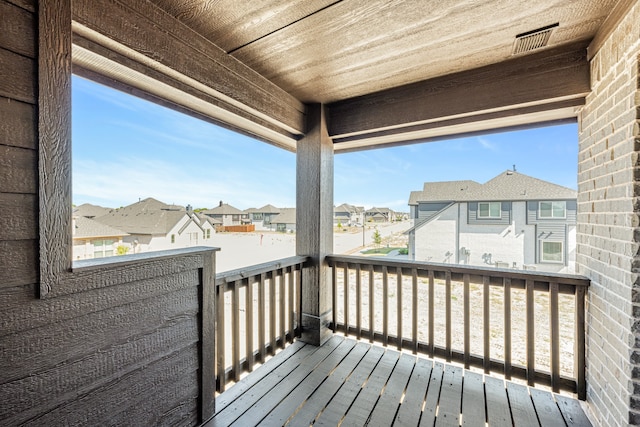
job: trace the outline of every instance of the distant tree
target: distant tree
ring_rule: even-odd
[[[120,245],[116,247],[116,254],[119,255],[123,255],[127,254],[130,248],[128,246]]]
[[[382,237],[377,229],[376,229],[373,235],[373,240],[376,247],[378,247],[380,246],[382,241]]]

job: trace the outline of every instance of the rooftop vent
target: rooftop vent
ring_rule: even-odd
[[[559,22],[551,25],[517,35],[515,41],[513,48],[513,55],[515,55],[527,52],[547,46],[553,29],[559,26]]]

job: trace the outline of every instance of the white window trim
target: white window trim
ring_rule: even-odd
[[[502,203],[500,202],[478,202],[477,218],[480,219],[501,219],[502,217]],[[483,205],[481,204],[485,204],[489,205],[489,215],[487,216],[481,216],[480,213],[480,205]],[[499,206],[499,212],[498,216],[492,216],[491,213],[491,204],[498,204]]]
[[[566,201],[539,201],[538,204],[538,218],[541,219],[566,219],[567,217],[567,206]],[[563,203],[564,205],[564,216],[553,216],[554,209],[553,208],[553,204],[555,203]],[[550,203],[552,204],[551,209],[551,216],[542,216],[541,204],[543,203]]]
[[[565,259],[564,249],[565,251],[565,245],[563,241],[549,240],[544,240],[540,239],[539,242],[539,249],[540,263],[551,264],[564,264]],[[561,246],[561,260],[544,260],[544,252],[543,248],[545,243],[559,243]]]

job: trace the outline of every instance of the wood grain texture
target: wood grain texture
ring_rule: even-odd
[[[542,102],[549,99],[565,97],[582,97],[590,91],[589,65],[586,59],[586,42],[579,42],[480,68],[407,85],[352,99],[329,104],[330,124],[329,132],[331,136],[336,136],[373,131],[393,126],[413,124],[446,117],[450,118],[464,114],[486,112],[519,104]]]
[[[462,425],[468,427],[484,427],[486,418],[485,413],[484,390],[483,375],[466,370],[464,372],[462,396]]]
[[[71,211],[72,207],[71,194],[71,0],[39,1],[38,42],[38,68],[37,81],[33,72],[29,77],[37,82],[39,90],[38,97],[39,166],[40,248],[40,296],[45,297],[67,272],[71,266]]]
[[[204,264],[202,270],[202,276],[200,290],[200,348],[200,353],[199,357],[200,363],[200,380],[199,378],[200,389],[199,393],[201,402],[200,413],[200,421],[206,420],[215,414],[216,370],[215,335],[216,321],[216,313],[215,300],[216,296],[215,281],[215,251],[204,258]]]
[[[126,6],[115,0],[80,0],[73,3],[74,20],[147,57],[196,80],[229,98],[258,112],[263,115],[299,132],[303,130],[303,104],[240,62],[230,57],[220,48],[180,23],[170,15],[142,0],[129,1]]]
[[[37,211],[37,196],[30,194],[0,193],[0,239],[5,240],[35,240],[38,236]]]
[[[5,2],[0,2],[0,14],[3,18],[0,22],[0,47],[30,58],[35,58],[36,39],[35,36],[35,25],[33,13],[29,12],[24,9]]]
[[[36,75],[36,64],[34,60],[18,54],[4,48],[0,48],[0,63],[3,67],[0,67],[0,96],[34,104],[36,100],[36,82],[33,77]]]
[[[0,192],[11,193],[36,194],[38,181],[37,176],[37,154],[35,150],[0,145]]]
[[[2,259],[2,263],[0,263],[0,289],[4,288],[37,283],[38,279],[38,274],[37,269],[33,267],[37,265],[38,247],[37,240],[19,240],[15,241],[0,241],[0,259]]]
[[[169,294],[198,285],[197,269],[188,271],[134,282],[102,289],[96,289],[76,294],[61,296],[46,302],[32,300],[36,292],[30,286],[14,287],[0,290],[0,304],[3,308],[3,315],[0,319],[0,336],[18,333],[45,326],[52,323],[62,323],[92,313],[111,309],[135,302],[141,302],[147,299],[155,299],[165,294]]]
[[[0,418],[9,424],[20,424],[42,413],[51,411],[62,402],[72,401],[78,396],[106,386],[120,377],[136,370],[143,368],[153,362],[167,356],[176,351],[192,345],[198,340],[197,327],[195,316],[179,318],[164,323],[151,333],[143,334],[128,341],[114,343],[75,361],[60,364],[54,369],[48,369],[2,385],[0,389],[0,396],[5,403],[0,410]]]
[[[12,146],[31,149],[36,149],[38,145],[37,142],[36,130],[37,126],[36,109],[34,105],[10,99],[11,98],[0,97],[0,117],[3,117],[0,121],[0,145]]]
[[[132,425],[149,424],[162,424],[162,417],[165,411],[160,411],[158,407],[152,408],[155,396],[160,397],[165,391],[170,390],[182,401],[185,397],[178,394],[183,393],[191,399],[197,395],[197,345],[183,351],[178,351],[142,369],[137,370],[116,379],[107,386],[81,396],[42,415],[29,421],[38,425],[80,424],[98,425],[118,415]],[[181,381],[187,377],[187,382],[192,384],[190,392],[184,388],[186,384]],[[155,421],[146,414],[149,409],[153,418],[157,417]],[[168,404],[166,409],[170,412],[172,408]]]
[[[5,2],[13,4],[31,12],[35,12],[36,11],[37,1],[35,0],[4,0]]]

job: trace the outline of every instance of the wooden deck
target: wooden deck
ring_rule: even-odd
[[[324,346],[318,347],[296,342],[216,398],[216,417],[206,423],[206,427],[235,425],[240,426],[264,425],[269,426],[289,425],[296,426],[321,425],[370,426],[485,426],[485,421],[490,426],[591,426],[577,400],[476,373],[454,366],[335,335]]]

